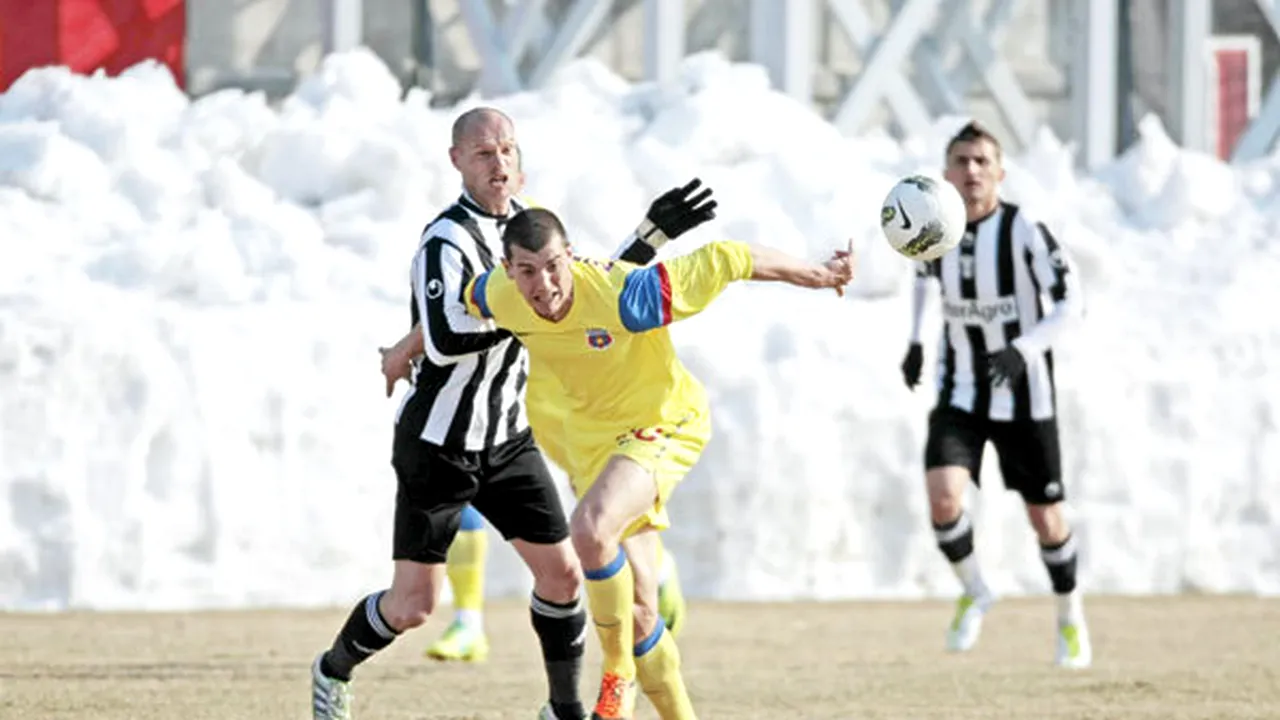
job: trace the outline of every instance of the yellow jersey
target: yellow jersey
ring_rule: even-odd
[[[567,413],[563,405],[563,392],[555,378],[546,372],[529,375],[526,390],[526,414],[536,443],[546,458],[566,472],[570,471],[565,442],[565,424]]]
[[[556,323],[535,314],[501,266],[473,278],[462,293],[470,315],[490,319],[513,332],[526,347],[530,360],[529,403],[559,402],[566,412],[561,438],[566,456],[595,453],[600,443],[610,443],[619,432],[677,422],[691,414],[707,415],[707,400],[703,386],[679,361],[666,326],[691,316],[708,306],[731,282],[750,278],[753,268],[750,250],[743,242],[725,241],[708,244],[691,253],[642,268],[626,262],[573,258],[570,270],[573,277],[573,302],[566,316]],[[536,397],[542,388],[558,387],[565,394],[558,398]],[[535,379],[544,372],[551,383]]]

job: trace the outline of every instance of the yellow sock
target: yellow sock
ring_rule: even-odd
[[[458,532],[448,552],[447,559],[447,573],[453,593],[453,603],[455,611],[467,611],[478,612],[482,610],[484,597],[485,564],[487,553],[487,534],[483,528],[478,530],[463,530]]]
[[[697,720],[680,671],[680,654],[674,638],[665,629],[662,623],[658,623],[654,633],[635,647],[637,675],[642,690],[654,706],[662,720]]]
[[[616,558],[604,567],[584,570],[589,607],[601,644],[604,672],[616,674],[628,679],[634,679],[636,675],[633,641],[634,578],[625,554],[619,549]]]

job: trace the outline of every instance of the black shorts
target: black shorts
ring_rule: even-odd
[[[466,504],[472,504],[507,540],[518,539],[537,544],[554,544],[568,538],[568,523],[553,479],[529,432],[486,451],[454,451],[423,441],[414,434],[397,428],[392,460],[398,483],[394,516],[393,559],[429,563],[445,563],[447,551],[459,529],[461,513]]]
[[[1051,504],[1066,500],[1062,481],[1059,436],[1055,420],[994,421],[950,406],[938,406],[930,413],[928,435],[925,450],[926,470],[944,466],[967,466],[974,484],[980,484],[979,479],[984,448],[987,441],[991,441],[995,448],[1006,488],[1019,493],[1027,504]]]

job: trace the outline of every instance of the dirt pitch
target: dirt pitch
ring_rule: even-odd
[[[1092,671],[1066,672],[1050,668],[1052,610],[1048,599],[1004,601],[990,617],[980,647],[966,657],[941,653],[941,632],[950,608],[942,603],[696,604],[682,639],[686,676],[703,720],[783,718],[1065,718],[1125,719],[1280,718],[1280,601],[1227,597],[1093,599],[1089,602],[1097,659]],[[262,611],[178,614],[0,614],[0,718],[56,720],[279,718],[309,718],[308,665],[317,649],[327,644],[345,617],[345,611]],[[513,601],[492,604],[487,618],[495,650],[488,663],[466,667],[421,660],[421,649],[442,628],[439,620],[401,639],[358,673],[356,716],[362,719],[532,719],[544,691],[526,608]],[[583,691],[592,697],[598,654],[592,649]],[[655,717],[642,699],[641,718]]]

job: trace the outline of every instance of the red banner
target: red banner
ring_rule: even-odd
[[[115,74],[145,59],[154,59],[168,66],[179,85],[184,85],[185,0],[0,0],[0,90],[6,89],[29,68],[50,65],[65,65],[78,72],[89,73],[99,69]]]

